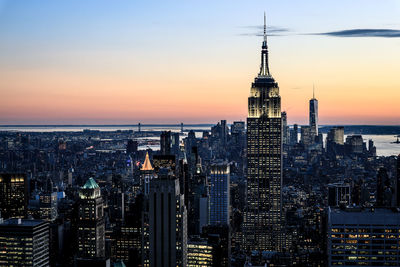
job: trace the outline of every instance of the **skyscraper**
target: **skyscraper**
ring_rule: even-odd
[[[328,208],[327,219],[327,254],[328,266],[356,266],[400,266],[400,257],[398,254],[398,230],[400,227],[400,213],[394,210],[390,209],[377,208],[369,210],[360,209],[358,208],[341,210]]]
[[[246,240],[246,248],[249,250],[270,250],[281,251],[281,234],[282,212],[281,204],[282,168],[282,134],[281,101],[278,84],[270,74],[268,63],[268,52],[265,17],[264,14],[264,40],[262,44],[261,63],[260,72],[252,84],[248,104],[247,133],[247,201],[246,210],[244,218],[244,232]]]
[[[171,135],[171,131],[164,131],[161,133],[160,140],[160,151],[161,155],[171,155],[171,150],[172,142]]]
[[[313,144],[314,143],[315,137],[318,136],[318,100],[315,98],[314,89],[313,87],[313,97],[309,102],[309,123],[312,140]]]
[[[211,165],[210,188],[210,224],[229,224],[229,220],[230,192],[230,171],[229,166],[227,162],[218,162]]]
[[[78,235],[78,253],[81,258],[92,259],[101,258],[105,257],[105,230],[103,206],[103,200],[100,189],[98,185],[93,178],[89,178],[79,192],[80,201],[79,210]]]
[[[186,266],[187,262],[187,215],[186,208],[184,204],[184,197],[180,192],[179,183],[178,179],[165,168],[161,168],[157,179],[150,180],[149,205],[149,250],[150,266]]]
[[[0,174],[0,207],[1,215],[5,218],[24,218],[26,214],[27,208],[27,203],[28,185],[27,178],[25,174],[10,173]]]
[[[397,173],[396,188],[397,186],[396,193],[396,203],[399,208],[400,206],[400,153],[397,158]]]
[[[289,139],[290,134],[289,131],[289,127],[287,125],[287,114],[285,111],[281,113],[282,119],[282,143],[286,145],[288,145],[290,141]]]
[[[42,267],[49,266],[49,223],[42,220],[29,220],[13,218],[3,221],[0,217],[0,266],[29,266]]]

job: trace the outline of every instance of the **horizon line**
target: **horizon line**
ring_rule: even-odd
[[[0,124],[0,127],[8,127],[6,128],[15,127],[80,127],[126,127],[131,126],[138,127],[139,123],[134,124]],[[384,127],[391,126],[400,127],[400,124],[320,124],[319,127],[340,126],[371,126]],[[176,126],[180,127],[182,124],[180,123],[177,124],[173,123],[163,123],[165,124],[159,123],[140,123],[140,126]],[[211,126],[216,125],[219,121],[216,123],[183,123],[183,127],[184,126]],[[286,125],[294,125],[296,124],[300,126],[307,126],[310,124],[302,124],[294,123]],[[244,121],[233,121],[236,122],[246,122]],[[233,124],[232,122],[227,124]]]

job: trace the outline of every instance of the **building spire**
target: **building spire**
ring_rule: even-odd
[[[315,87],[313,83],[313,99],[315,99]]]
[[[269,71],[268,60],[268,47],[267,43],[266,24],[266,15],[264,11],[264,30],[263,34],[264,38],[262,45],[261,63],[259,76],[265,77],[269,77],[271,76]]]
[[[154,170],[154,169],[151,164],[150,161],[148,152],[147,151],[145,158],[145,160],[142,166],[141,171],[150,171]]]
[[[266,27],[266,14],[264,10],[264,41],[267,42]]]

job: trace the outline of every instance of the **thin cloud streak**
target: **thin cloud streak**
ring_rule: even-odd
[[[373,37],[394,38],[399,38],[400,36],[400,30],[394,29],[348,29],[350,30],[345,30],[329,32],[320,33],[316,33],[306,34],[309,35],[321,35],[325,36],[342,37]]]
[[[349,29],[336,31],[313,33],[297,33],[288,28],[272,26],[268,26],[267,29],[267,36],[281,36],[302,35],[319,36],[342,37],[369,37],[392,38],[400,38],[400,30],[396,29]],[[257,30],[257,32],[241,33],[238,35],[245,36],[263,36],[263,26],[243,26],[240,28],[244,28]]]
[[[291,30],[287,28],[274,26],[267,26],[267,35],[270,36],[285,36],[290,35]],[[238,35],[245,36],[263,36],[263,28],[264,26],[257,25],[253,25],[251,26],[242,26],[239,28],[244,28],[253,30],[258,32],[246,33],[242,33]]]

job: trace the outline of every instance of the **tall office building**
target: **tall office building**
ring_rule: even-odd
[[[301,136],[300,143],[302,143],[305,147],[309,147],[313,142],[313,140],[314,140],[312,135],[311,128],[310,126],[301,126]],[[314,137],[315,139],[315,136]]]
[[[309,102],[309,124],[313,143],[314,141],[316,136],[318,136],[318,100],[315,98],[314,89],[313,87],[313,97]]]
[[[54,221],[57,217],[57,192],[45,192],[41,194],[40,194],[39,198],[40,214],[40,218],[46,220],[50,221]]]
[[[396,191],[396,203],[399,208],[400,206],[400,153],[397,158],[397,173],[396,188],[397,186]]]
[[[49,266],[49,223],[41,220],[29,220],[13,218],[4,221],[0,218],[0,266],[25,266],[40,267]]]
[[[180,150],[180,134],[178,133],[172,133],[171,146],[171,152],[177,159],[179,158]]]
[[[229,166],[227,162],[219,162],[211,164],[210,187],[210,224],[225,224],[229,225],[230,208],[230,170]]]
[[[342,126],[338,126],[340,127],[334,127],[329,130],[327,137],[327,141],[329,141],[340,145],[344,145],[344,127]]]
[[[328,205],[331,207],[337,207],[342,206],[346,207],[351,205],[351,193],[350,184],[346,183],[334,183],[328,185]]]
[[[288,145],[290,141],[290,133],[289,126],[287,124],[287,114],[284,110],[281,115],[282,117],[282,142],[283,144]]]
[[[281,251],[281,240],[282,208],[281,198],[282,176],[282,131],[281,108],[281,101],[278,84],[270,74],[268,63],[268,51],[265,18],[264,14],[264,40],[262,44],[261,61],[260,72],[252,84],[248,104],[247,133],[247,202],[244,220],[244,232],[246,240],[246,248],[249,250],[266,250]]]
[[[171,135],[171,131],[163,131],[160,136],[160,151],[161,155],[171,155],[171,150],[172,142]]]
[[[294,144],[298,143],[298,126],[299,125],[295,124],[294,123],[292,131],[291,129],[290,132],[290,144],[292,145],[296,145]]]
[[[79,192],[80,201],[79,210],[78,233],[78,254],[80,258],[90,259],[101,258],[105,257],[105,230],[103,206],[103,200],[101,194],[100,188],[93,178],[89,178]]]
[[[25,174],[12,173],[4,173],[0,175],[0,208],[1,214],[3,218],[24,218],[26,214],[27,210],[28,189],[28,185],[27,178]]]
[[[331,154],[335,154],[338,155],[344,154],[344,127],[334,127],[329,130],[329,131],[326,138],[326,151]]]
[[[328,208],[327,233],[328,240],[327,244],[328,266],[335,266],[339,265],[344,266],[400,266],[400,256],[398,253],[398,248],[399,236],[398,229],[400,229],[400,214],[397,210],[376,208],[370,210],[366,210],[357,208],[342,210]]]
[[[161,168],[157,179],[150,180],[149,205],[149,262],[150,266],[187,266],[187,215],[186,208],[184,204],[184,196],[180,193],[179,180],[165,168]]]
[[[392,205],[392,200],[394,189],[392,186],[391,180],[389,176],[386,168],[381,167],[378,171],[377,178],[376,201],[376,203],[375,203],[377,207],[391,207]]]
[[[154,176],[154,169],[151,164],[148,152],[147,151],[145,158],[145,160],[141,167],[142,178],[143,184],[142,183],[143,189],[143,191],[145,195],[148,195],[149,192],[150,180],[152,180]]]

